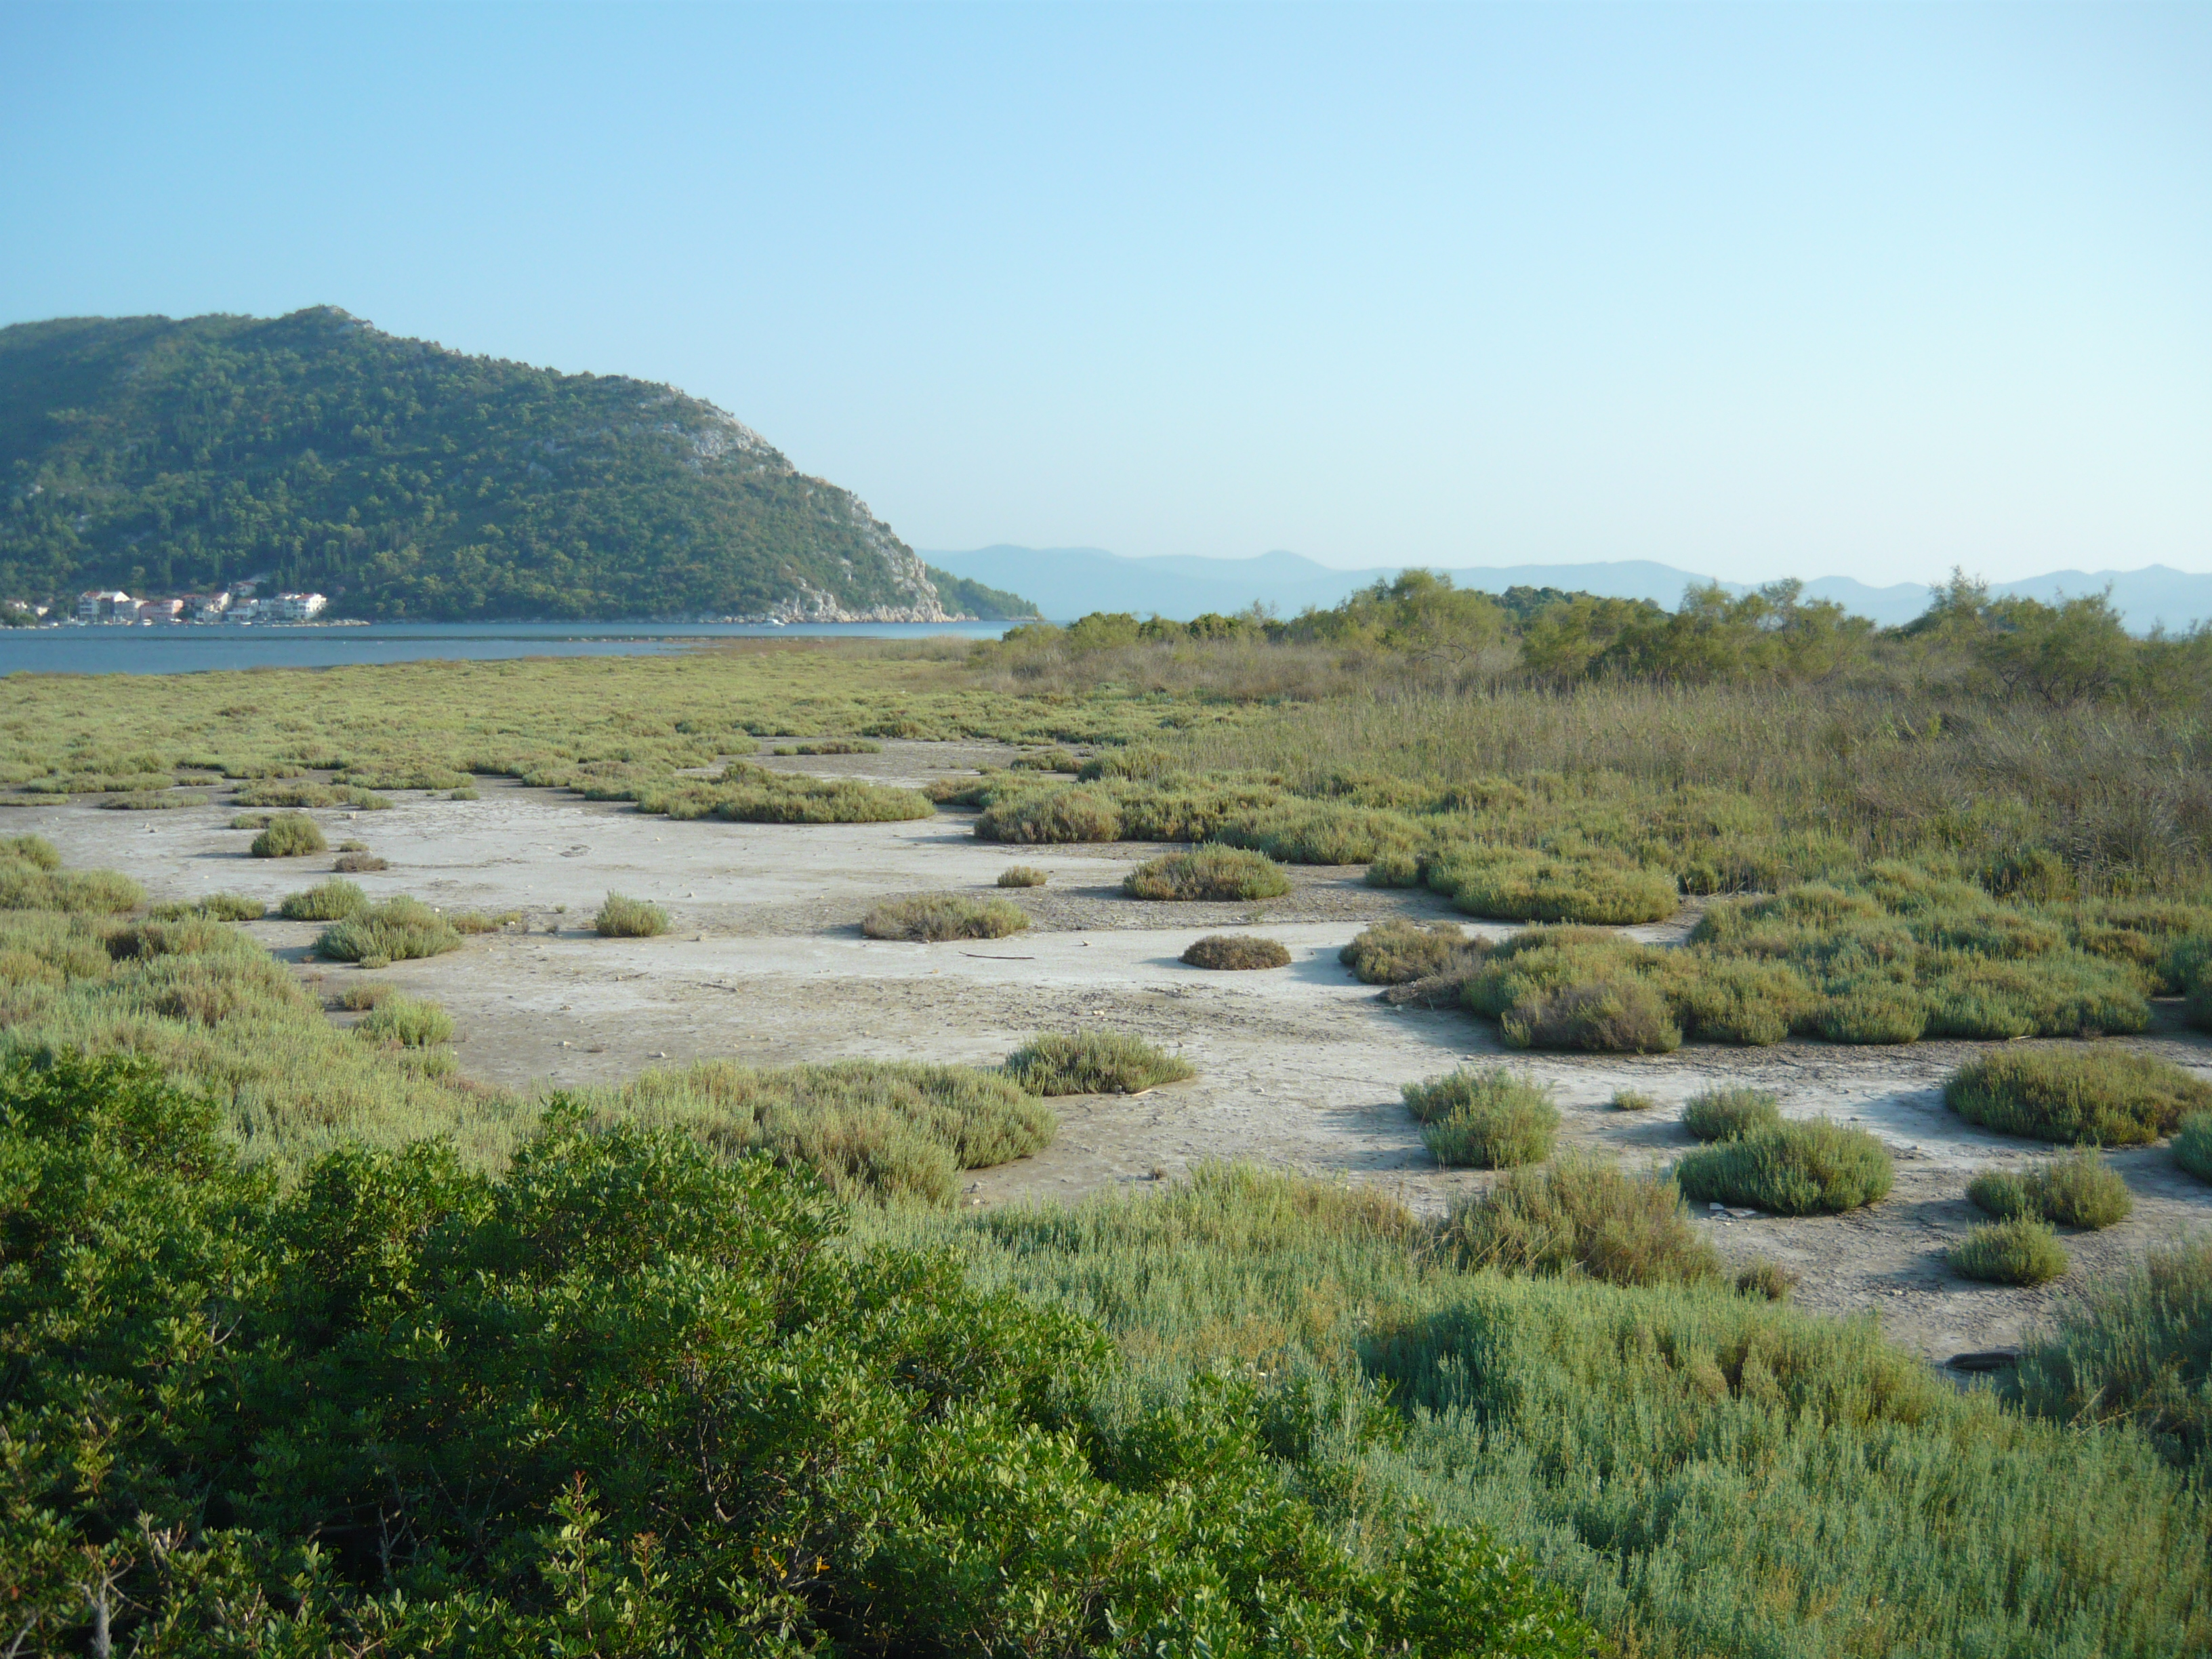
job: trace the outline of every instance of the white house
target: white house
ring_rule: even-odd
[[[135,618],[136,603],[127,592],[118,591],[93,591],[82,593],[76,607],[78,620],[89,622],[112,618],[118,615]]]
[[[273,602],[264,602],[265,607],[276,619],[285,621],[307,621],[321,613],[327,607],[328,599],[320,593],[283,592],[277,595]]]

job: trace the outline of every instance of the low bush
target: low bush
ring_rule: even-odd
[[[480,799],[480,792],[471,785],[455,787],[448,792],[446,798],[449,800],[456,802],[471,802]]]
[[[667,912],[659,905],[610,891],[593,918],[593,928],[602,938],[648,938],[665,933],[671,924]]]
[[[226,921],[260,920],[265,914],[265,907],[261,901],[233,892],[217,892],[193,901],[175,901],[155,907],[149,913],[152,920],[177,920],[191,915]]]
[[[356,884],[335,877],[307,890],[287,896],[280,903],[277,913],[284,919],[300,921],[337,921],[356,915],[368,905],[368,896]]]
[[[1680,907],[1679,884],[1672,872],[1644,869],[1615,853],[1595,849],[1577,853],[1552,852],[1519,847],[1460,846],[1431,863],[1425,878],[1431,886],[1449,895],[1458,908],[1474,915],[1511,921],[1620,925],[1661,921]]]
[[[1424,884],[1424,870],[1419,855],[1410,851],[1384,850],[1370,862],[1364,878],[1367,885],[1385,889],[1400,890],[1418,887]]]
[[[522,912],[510,911],[495,915],[477,911],[459,913],[450,918],[450,923],[457,932],[465,935],[478,935],[501,931],[522,921]]]
[[[2015,1047],[1976,1059],[1954,1073],[1945,1085],[1945,1100],[1965,1120],[1996,1132],[2063,1143],[2120,1146],[2148,1143],[2171,1133],[2188,1112],[2212,1108],[2212,1087],[2169,1062],[2112,1048],[2070,1048]]]
[[[876,754],[883,752],[883,744],[871,740],[851,738],[827,738],[774,747],[772,754],[783,757]]]
[[[1249,935],[1207,935],[1194,942],[1180,956],[1183,963],[1198,968],[1218,970],[1249,970],[1274,969],[1289,965],[1291,953],[1278,941]]]
[[[998,939],[1024,931],[1030,926],[1029,916],[1012,902],[999,899],[982,900],[958,894],[939,894],[885,901],[871,909],[861,922],[862,930],[869,938],[925,942]]]
[[[234,830],[260,830],[267,826],[276,815],[270,812],[249,812],[234,815],[228,823],[228,827]]]
[[[1028,1093],[1045,1097],[1099,1093],[1133,1094],[1195,1075],[1195,1068],[1179,1056],[1167,1054],[1134,1036],[1089,1030],[1066,1034],[1040,1033],[1007,1057],[1005,1073]]]
[[[308,781],[274,781],[250,783],[238,789],[233,796],[235,805],[294,809],[345,806],[358,811],[389,810],[392,802],[367,788],[356,786],[331,787]]]
[[[105,809],[128,811],[161,811],[206,805],[210,798],[204,793],[164,789],[132,792],[107,798],[99,804]]]
[[[342,851],[333,863],[332,870],[343,873],[358,873],[380,872],[390,868],[389,860],[364,850]]]
[[[1382,985],[1407,983],[1442,974],[1463,963],[1472,964],[1480,948],[1469,943],[1459,925],[1447,922],[1425,926],[1404,918],[1391,918],[1370,925],[1339,951],[1339,958],[1362,983]]]
[[[1966,1194],[1975,1206],[1998,1220],[2025,1218],[2095,1231],[2115,1224],[2132,1213],[2132,1196],[2124,1179],[2094,1152],[2084,1146],[2070,1156],[2033,1161],[2022,1172],[1990,1170],[1975,1176]]]
[[[1658,1103],[1656,1098],[1648,1093],[1631,1089],[1623,1088],[1615,1090],[1608,1103],[1614,1110],[1638,1112],[1652,1109]]]
[[[929,817],[936,810],[928,798],[920,792],[849,779],[824,779],[773,771],[748,763],[732,762],[714,779],[684,778],[640,781],[624,776],[598,781],[579,778],[575,786],[589,799],[633,800],[641,812],[665,815],[679,821],[715,818],[731,822],[808,824],[898,822]]]
[[[1946,1254],[1952,1269],[1964,1277],[1988,1282],[2024,1286],[2037,1285],[2063,1275],[2069,1265],[2068,1254],[2048,1224],[2025,1217],[1978,1224]]]
[[[1048,879],[1048,872],[1034,866],[1014,865],[1003,869],[996,878],[996,885],[1004,888],[1033,888],[1045,885]]]
[[[1694,1095],[1686,1103],[1681,1121],[1684,1128],[1697,1140],[1709,1143],[1739,1139],[1747,1133],[1781,1124],[1778,1097],[1770,1091],[1749,1087],[1713,1089]]]
[[[1583,1275],[1621,1285],[1686,1284],[1716,1280],[1722,1275],[1719,1256],[1696,1232],[1683,1210],[1680,1191],[1672,1181],[1632,1175],[1587,1154],[1567,1153],[1549,1168],[1515,1169],[1488,1193],[1464,1198],[1453,1206],[1443,1235],[1466,1265],[1513,1273]]]
[[[309,855],[327,850],[327,843],[321,830],[312,819],[298,813],[284,813],[271,817],[250,845],[250,855],[258,858],[282,858]]]
[[[2193,1112],[2183,1119],[2172,1145],[2172,1154],[2177,1165],[2201,1180],[2212,1182],[2212,1112]]]
[[[61,869],[58,853],[40,836],[0,837],[0,911],[46,911],[71,915],[114,915],[131,911],[144,902],[144,893],[138,884],[117,872],[106,871],[75,872]]]
[[[372,981],[350,985],[343,989],[335,999],[336,1006],[349,1012],[366,1012],[375,1009],[396,994],[390,984]]]
[[[1202,846],[1186,852],[1168,854],[1140,865],[1124,878],[1123,890],[1133,897],[1157,901],[1254,901],[1279,896],[1290,891],[1291,883],[1280,866],[1261,853],[1219,846]]]
[[[992,800],[981,812],[973,832],[979,840],[1025,844],[1106,842],[1121,838],[1121,811],[1111,796],[1103,791],[1078,787],[1023,793]]]
[[[380,1000],[354,1028],[357,1035],[369,1040],[391,1042],[404,1048],[425,1048],[450,1040],[454,1024],[449,1012],[436,1004],[398,994]]]
[[[1619,1053],[1667,1053],[1681,1046],[1682,1032],[1669,1016],[1666,1002],[1656,990],[1640,980],[1626,979],[1614,981],[1577,984],[1525,998],[1499,1016],[1500,1033],[1508,1043],[1517,1048]]]
[[[355,962],[364,967],[384,966],[393,961],[428,957],[460,948],[462,938],[437,911],[416,900],[402,896],[368,906],[325,929],[315,944],[316,953],[327,959]]]
[[[2029,1411],[2059,1422],[2130,1424],[2148,1435],[2172,1463],[2199,1469],[2212,1453],[2212,1237],[2202,1233],[2157,1249],[2118,1275],[2097,1275],[2080,1297],[2062,1304],[2051,1334],[2025,1346],[2008,1390]]]
[[[1872,1134],[1820,1119],[1790,1121],[1689,1152],[1674,1170],[1685,1196],[1692,1201],[1747,1206],[1784,1215],[1840,1212],[1874,1203],[1888,1194],[1894,1178],[1890,1155]]]
[[[1549,1156],[1559,1121],[1551,1088],[1525,1075],[1497,1067],[1480,1072],[1462,1070],[1428,1082],[1406,1085],[1401,1093],[1408,1110],[1421,1125],[1425,1146],[1446,1167],[1505,1168],[1537,1162]]]
[[[1766,1259],[1760,1259],[1740,1270],[1735,1277],[1735,1289],[1741,1295],[1775,1303],[1788,1301],[1798,1285],[1801,1276],[1797,1272]]]
[[[1820,1007],[1814,1028],[1824,1040],[1842,1044],[1907,1044],[1918,1041],[1928,1025],[1929,1010],[1911,988],[1886,984],[1877,988],[1862,988],[1827,999]]]

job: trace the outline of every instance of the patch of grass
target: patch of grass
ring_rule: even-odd
[[[377,1008],[396,994],[392,986],[384,982],[352,983],[341,990],[334,1000],[337,1007],[350,1012],[367,1012]]]
[[[236,830],[259,830],[266,827],[276,815],[269,812],[252,812],[238,814],[229,820],[228,828]]]
[[[392,961],[424,958],[460,948],[461,937],[437,911],[415,899],[402,896],[368,905],[325,930],[315,944],[316,953],[327,959],[355,962],[364,967],[388,965]]]
[[[1054,747],[1023,753],[1008,763],[1011,769],[1045,773],[1074,774],[1079,771],[1083,763],[1079,758],[1064,748]]]
[[[1945,1100],[1963,1119],[1996,1132],[2063,1143],[2122,1146],[2148,1143],[2171,1133],[2188,1112],[2212,1108],[2212,1087],[2168,1062],[2112,1048],[2073,1048],[2014,1047],[1976,1059],[1954,1073],[1945,1085]]]
[[[1655,1108],[1658,1103],[1656,1097],[1646,1092],[1626,1088],[1616,1089],[1608,1103],[1615,1110],[1635,1112],[1647,1111]]]
[[[832,756],[881,753],[884,748],[881,744],[867,739],[848,738],[830,738],[807,741],[774,748],[772,753],[779,757]]]
[[[1818,1118],[1786,1122],[1693,1151],[1679,1161],[1674,1172],[1685,1196],[1694,1203],[1716,1201],[1787,1215],[1840,1212],[1877,1202],[1889,1193],[1894,1178],[1891,1157],[1872,1134]]]
[[[494,915],[477,911],[467,911],[453,915],[449,920],[455,931],[465,935],[478,935],[497,932],[523,921],[521,911],[508,911]]]
[[[1448,1167],[1505,1168],[1537,1162],[1549,1156],[1559,1121],[1551,1088],[1526,1075],[1497,1066],[1479,1072],[1463,1069],[1429,1082],[1405,1085],[1401,1094],[1410,1114],[1422,1124],[1423,1140],[1433,1156]]]
[[[266,781],[251,783],[237,790],[233,797],[234,805],[290,809],[346,807],[359,811],[389,811],[392,802],[365,787],[325,785],[308,781]]]
[[[2083,1146],[2069,1156],[2033,1161],[2021,1173],[1990,1170],[1975,1176],[1966,1194],[1975,1206],[1998,1220],[2027,1218],[2092,1231],[2101,1230],[2124,1220],[2132,1212],[2132,1196],[2124,1179],[2093,1150]]]
[[[143,890],[126,877],[108,871],[64,871],[58,852],[40,836],[26,836],[0,839],[0,911],[40,911],[82,915],[121,914],[134,909],[144,902]]]
[[[253,840],[249,849],[251,855],[258,858],[287,858],[309,855],[327,850],[327,843],[320,828],[310,818],[297,813],[282,813],[271,817]]]
[[[983,807],[973,832],[981,840],[1021,844],[1108,842],[1121,838],[1121,817],[1115,801],[1104,791],[1073,787],[995,799]]]
[[[1083,1029],[1073,1033],[1040,1033],[1006,1058],[1005,1073],[1024,1091],[1033,1095],[1132,1094],[1194,1076],[1196,1069],[1181,1057],[1165,1053],[1133,1035]]]
[[[169,789],[158,789],[132,792],[109,797],[99,803],[105,809],[127,811],[162,811],[206,805],[210,798],[204,793]]]
[[[425,1048],[450,1041],[454,1027],[451,1014],[436,1004],[398,994],[380,1000],[353,1027],[356,1034],[368,1040],[394,1043],[404,1048]]]
[[[1654,988],[1635,978],[1573,985],[1525,997],[1499,1016],[1500,1033],[1509,1044],[1519,1048],[1619,1053],[1667,1053],[1681,1046],[1682,1032],[1670,1017],[1665,1000]]]
[[[650,938],[665,933],[671,924],[669,915],[662,907],[610,891],[593,917],[593,930],[602,938]]]
[[[1221,846],[1202,846],[1186,852],[1167,854],[1139,866],[1124,878],[1123,889],[1132,897],[1157,901],[1255,901],[1279,896],[1290,891],[1291,883],[1280,866],[1262,854]]]
[[[356,884],[335,877],[304,890],[287,896],[279,905],[278,915],[287,920],[337,921],[356,915],[368,907],[369,901],[366,893]]]
[[[2177,1165],[2203,1181],[2212,1182],[2212,1112],[2192,1112],[2182,1120],[2170,1151]]]
[[[380,872],[390,868],[389,860],[364,850],[342,851],[333,863],[333,871],[346,873],[361,873]]]
[[[772,771],[749,763],[732,762],[716,780],[683,778],[643,781],[624,776],[599,781],[580,780],[576,786],[588,799],[632,799],[641,812],[663,814],[677,821],[713,818],[731,822],[805,824],[900,822],[932,817],[936,808],[922,793],[848,779],[821,779]]]
[[[995,884],[1003,888],[1033,888],[1045,885],[1048,879],[1048,872],[1034,866],[1016,865],[1008,866],[999,873]]]
[[[1451,849],[1428,865],[1427,884],[1449,896],[1458,908],[1477,916],[1512,921],[1620,925],[1664,920],[1680,907],[1679,886],[1673,874],[1640,867],[1620,854],[1597,848],[1569,854],[1525,848],[1468,845]]]
[[[445,799],[457,802],[470,802],[481,799],[479,791],[472,786],[462,786],[448,791]]]
[[[1424,870],[1419,855],[1410,851],[1386,849],[1376,855],[1369,864],[1363,878],[1366,885],[1389,890],[1401,890],[1424,885]]]
[[[1249,935],[1206,935],[1191,944],[1179,957],[1184,963],[1203,969],[1220,970],[1247,970],[1276,969],[1288,965],[1291,959],[1290,951],[1278,941]]]
[[[2038,1285],[2063,1275],[2070,1264],[2068,1254],[2048,1224],[2025,1217],[1977,1224],[1946,1256],[1954,1271],[1965,1277],[1988,1282],[2024,1286]]]
[[[1449,922],[1424,926],[1407,919],[1394,917],[1370,925],[1339,951],[1339,959],[1363,983],[1379,985],[1403,984],[1439,975],[1462,965],[1471,966],[1480,955],[1480,947],[1470,943],[1459,926]]]
[[[175,901],[155,907],[149,912],[151,919],[167,921],[197,916],[223,921],[258,921],[264,917],[266,908],[261,901],[240,894],[225,891],[211,894],[193,901]]]
[[[1707,1143],[1739,1139],[1750,1133],[1778,1126],[1782,1121],[1778,1097],[1771,1091],[1748,1087],[1711,1089],[1692,1097],[1685,1104],[1681,1120],[1684,1128],[1696,1139]]]
[[[995,1165],[1042,1150],[1057,1135],[1058,1116],[1040,1098],[1005,1074],[967,1066],[862,1060],[762,1070],[710,1060],[684,1069],[652,1069],[620,1088],[588,1090],[568,1097],[604,1120],[680,1131],[731,1157],[765,1151],[782,1164],[810,1167],[845,1198],[911,1198],[942,1206],[953,1202],[959,1170]]]
[[[1583,1275],[1618,1285],[1696,1284],[1721,1278],[1719,1256],[1695,1231],[1684,1212],[1680,1193],[1673,1181],[1632,1175],[1588,1154],[1567,1153],[1551,1166],[1514,1170],[1487,1193],[1462,1198],[1453,1205],[1443,1235],[1467,1265],[1511,1273]]]
[[[871,909],[861,922],[863,933],[870,938],[928,942],[1003,938],[1029,928],[1029,915],[1011,902],[999,899],[982,900],[960,894],[937,894],[885,901]]]
[[[1801,1275],[1794,1270],[1766,1259],[1760,1259],[1740,1270],[1735,1276],[1734,1285],[1738,1294],[1772,1303],[1780,1303],[1789,1300],[1800,1281]]]

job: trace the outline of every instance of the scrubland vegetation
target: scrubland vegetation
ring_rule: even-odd
[[[657,905],[610,891],[592,919],[594,931],[602,938],[644,938],[659,936],[668,930],[670,920],[665,909]]]
[[[1055,1133],[1048,1096],[1145,1090],[1191,1073],[1183,1060],[1109,1032],[1042,1033],[994,1068],[864,1064],[670,1070],[551,1103],[473,1086],[453,1070],[434,1010],[344,984],[351,1033],[215,908],[155,917],[124,877],[70,870],[29,839],[0,843],[0,1017],[11,1270],[10,1605],[48,1646],[86,1645],[96,1598],[143,1651],[654,1650],[807,1651],[1587,1653],[1595,1639],[1634,1659],[1853,1653],[2156,1656],[2212,1648],[2212,1514],[2205,1498],[2212,1255],[2191,1244],[2092,1292],[1997,1385],[1958,1389],[1875,1331],[1793,1310],[1779,1268],[1721,1271],[1682,1202],[1821,1215],[1881,1200],[1893,1171],[1871,1135],[1741,1100],[1692,1103],[1714,1137],[1658,1179],[1553,1152],[1558,1109],[1511,1071],[1463,1072],[1405,1091],[1438,1158],[1505,1172],[1435,1224],[1367,1190],[1211,1165],[1146,1196],[957,1214],[960,1173],[1036,1150]],[[1501,943],[1396,921],[1367,930],[1344,957],[1359,979],[1461,1006],[1524,1047],[1655,1053],[1684,1043],[2074,1037],[2143,1030],[2161,996],[2212,1022],[2212,652],[2204,637],[2128,641],[2096,605],[1991,604],[1960,584],[1916,628],[1879,636],[1784,591],[1664,611],[1563,595],[1492,602],[1413,579],[1292,622],[1097,618],[975,649],[769,647],[677,659],[465,665],[115,684],[97,717],[36,680],[0,716],[0,782],[22,799],[173,788],[193,769],[339,790],[455,789],[499,775],[690,818],[898,819],[933,810],[923,798],[744,766],[760,735],[1002,738],[1040,759],[932,791],[1004,843],[1145,838],[1281,882],[1280,863],[1364,864],[1374,885],[1423,885],[1467,915],[1540,923]],[[2212,1177],[2205,1085],[2111,1048],[2055,1041],[1997,1050],[1953,1081],[1962,1116],[2053,1143],[2118,1146],[2174,1133],[2180,1163]],[[2029,1284],[2126,1197],[2094,1153],[1975,1183],[1994,1219],[1959,1246],[1959,1271]],[[367,963],[462,945],[453,921],[402,898],[331,919],[324,955]],[[1605,928],[1665,916],[1686,895],[1705,911],[1687,945],[1641,945]],[[137,1055],[206,1101],[71,1055]]]
[[[1028,929],[1030,919],[1018,907],[1001,899],[977,899],[957,893],[919,896],[887,901],[872,908],[862,921],[862,930],[869,938],[930,942],[1002,938]]]
[[[1251,935],[1206,935],[1193,942],[1182,952],[1179,959],[1187,964],[1212,970],[1261,970],[1287,966],[1291,959],[1291,951],[1279,941]]]
[[[1999,1221],[2023,1218],[2094,1231],[2116,1224],[2133,1212],[2133,1200],[2124,1181],[2096,1152],[2082,1147],[2071,1156],[2034,1162],[2021,1174],[1991,1170],[1977,1176],[1968,1187],[1967,1197],[1977,1206]]]

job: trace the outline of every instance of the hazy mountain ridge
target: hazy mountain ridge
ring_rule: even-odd
[[[1395,576],[1403,566],[1335,570],[1291,552],[1278,551],[1244,560],[1174,555],[1133,559],[1093,548],[1034,549],[1002,544],[963,552],[933,550],[925,555],[933,568],[986,583],[1018,580],[1048,617],[1063,620],[1098,610],[1156,613],[1184,620],[1207,611],[1231,614],[1260,601],[1288,616],[1310,605],[1328,607],[1364,586]],[[2212,619],[2212,577],[2154,565],[2135,571],[2064,571],[1990,586],[1992,593],[2049,600],[2112,590],[2112,602],[2132,629],[2142,633],[2160,623],[2176,632]],[[1447,568],[1457,586],[1495,592],[1516,586],[1559,588],[1615,598],[1647,599],[1673,608],[1686,586],[1712,579],[1651,561]],[[1885,626],[1906,623],[1924,611],[1933,588],[1917,582],[1874,587],[1846,576],[1806,580],[1806,597],[1832,600]],[[1722,582],[1732,594],[1749,592],[1752,584]]]
[[[0,597],[60,601],[94,584],[167,594],[258,576],[331,594],[333,614],[383,618],[735,617],[767,621],[953,620],[921,560],[848,490],[801,473],[761,434],[718,408],[670,386],[620,376],[568,375],[386,335],[335,308],[318,307],[271,320],[231,317],[62,319],[0,329]]]

